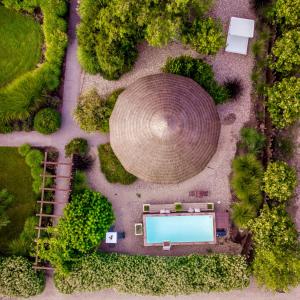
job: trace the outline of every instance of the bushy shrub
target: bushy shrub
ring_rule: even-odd
[[[242,146],[246,147],[246,148],[249,153],[258,154],[261,152],[264,146],[265,142],[265,136],[257,131],[256,129],[249,127],[243,127],[240,132],[241,138],[241,142]]]
[[[249,284],[249,280],[246,261],[243,256],[218,254],[206,256],[202,255],[195,255],[174,257],[129,255],[97,253],[86,257],[77,263],[73,271],[67,275],[56,273],[55,278],[56,287],[63,293],[70,293],[82,291],[96,291],[104,289],[113,288],[120,292],[144,295],[172,295],[189,294],[197,292],[226,291],[231,289],[242,288]]]
[[[26,256],[33,255],[35,248],[35,243],[34,241],[36,237],[36,231],[35,227],[36,227],[38,223],[36,217],[30,217],[26,219],[23,230],[18,238],[19,239],[12,240],[9,245],[9,251],[11,255]]]
[[[35,70],[27,72],[13,81],[8,85],[0,89],[0,100],[1,104],[0,123],[8,127],[11,121],[27,119],[43,105],[43,101],[40,96],[44,91],[53,91],[59,86],[60,80],[61,67],[63,60],[67,44],[66,23],[63,17],[67,11],[66,6],[66,0],[55,0],[43,1],[39,0],[33,1],[18,1],[4,0],[3,3],[8,8],[25,11],[32,13],[36,8],[40,7],[43,14],[43,25],[42,25],[45,41],[46,49],[44,57],[45,57],[44,63],[37,67]]]
[[[25,160],[26,164],[30,167],[39,167],[41,164],[44,158],[44,157],[41,151],[36,149],[33,149],[28,152],[25,158]]]
[[[81,129],[89,132],[96,131],[100,131],[106,133],[109,131],[109,120],[116,101],[119,95],[123,90],[119,89],[115,91],[109,96],[105,99],[100,97],[95,89],[94,89],[87,92],[80,96],[79,100],[79,104],[74,112],[74,118],[79,125]]]
[[[72,187],[72,194],[82,193],[84,190],[88,188],[88,186],[86,176],[84,172],[79,170],[76,170],[73,176]]]
[[[9,193],[6,189],[2,189],[1,191],[0,189],[0,229],[6,226],[10,223],[10,220],[6,212],[6,210],[13,201],[14,199],[13,195]]]
[[[39,272],[37,273],[33,270],[32,265],[26,258],[14,256],[0,259],[0,295],[12,297],[27,297],[34,296],[42,292],[45,283],[44,274]]]
[[[107,180],[112,183],[119,183],[127,185],[132,184],[137,178],[133,175],[126,171],[114,153],[109,143],[108,144],[104,144],[100,145],[98,149],[101,169]]]
[[[85,254],[86,254],[95,249],[104,238],[106,233],[114,221],[114,216],[111,203],[103,196],[100,193],[85,189],[82,193],[73,194],[72,201],[67,205],[64,211],[64,216],[59,221],[57,227],[48,230],[53,235],[49,238],[41,239],[39,242],[39,256],[43,259],[50,261],[52,265],[56,267],[57,270],[65,271],[69,263]]]
[[[241,229],[245,229],[248,227],[248,223],[249,221],[254,219],[257,215],[257,211],[256,211],[255,207],[252,206],[246,203],[234,203],[232,206],[231,211],[231,215],[233,222],[237,227]]]
[[[276,61],[271,60],[270,67],[277,71],[277,72],[282,73],[285,75],[297,73],[299,69],[300,65],[300,50],[299,52],[300,44],[300,32],[297,28],[283,33],[282,37],[278,38],[275,42],[274,46],[272,48],[272,56]]]
[[[300,118],[300,103],[299,99],[300,95],[300,78],[291,77],[289,78],[285,78],[281,81],[276,83],[271,87],[267,89],[267,107],[273,124],[278,128],[284,128],[291,125],[295,122]]]
[[[55,110],[51,108],[46,108],[41,110],[35,115],[34,120],[34,129],[39,132],[43,134],[50,134],[55,132],[60,128],[61,122],[61,118],[60,113]]]
[[[284,136],[277,134],[274,139],[273,150],[274,148],[273,158],[274,156],[275,160],[281,160],[286,161],[290,160],[293,156],[295,151],[295,144],[292,136]]]
[[[216,54],[225,44],[225,40],[222,28],[221,22],[217,22],[212,19],[210,17],[206,19],[195,19],[192,23],[187,25],[183,31],[182,38],[183,43],[190,44],[193,49],[202,54],[207,55]]]
[[[31,149],[31,146],[28,144],[24,144],[18,147],[18,151],[21,156],[25,157]]]
[[[224,86],[227,91],[228,91],[229,97],[231,99],[238,99],[242,94],[243,87],[242,84],[241,80],[237,78],[233,79],[228,79],[224,82]]]
[[[214,74],[211,66],[203,61],[204,60],[194,58],[189,56],[182,56],[174,58],[169,58],[163,68],[163,72],[180,75],[191,78],[199,84],[211,95],[214,100],[216,104],[222,103],[229,99],[230,96],[228,90],[222,86],[218,84],[214,78]]]
[[[275,23],[279,24],[280,25],[284,28],[295,27],[299,26],[300,22],[300,1],[298,0],[277,0],[273,2],[272,9],[269,14]]]
[[[293,196],[295,188],[297,184],[297,179],[296,170],[288,165],[287,163],[279,161],[275,162],[269,163],[263,179],[264,181],[264,190],[270,199],[276,200],[280,202],[284,202],[288,200]]]
[[[253,273],[257,281],[260,285],[264,285],[269,289],[276,291],[287,291],[291,287],[298,285],[300,281],[300,267],[299,244],[297,240],[297,232],[293,222],[283,206],[280,206],[270,209],[266,205],[261,211],[260,216],[252,221],[250,221],[249,227],[253,235],[252,236],[255,248],[255,257],[253,263]]]
[[[82,138],[73,138],[65,147],[65,153],[67,157],[69,157],[73,154],[74,156],[74,154],[82,156],[85,156],[88,152],[88,148],[89,148],[87,139]]]
[[[81,0],[79,9],[81,20],[78,30],[79,51],[78,49],[79,61],[85,71],[93,73],[100,73],[105,78],[110,80],[119,78],[123,73],[129,71],[133,65],[137,57],[137,51],[136,46],[141,40],[145,39],[151,46],[163,46],[175,39],[180,39],[183,31],[187,36],[189,28],[193,28],[193,34],[189,35],[196,49],[205,53],[215,53],[219,48],[223,38],[220,30],[220,26],[214,24],[211,18],[205,19],[203,15],[211,5],[211,1],[200,1],[188,0],[181,3],[171,0],[145,1],[139,1],[129,0],[124,6],[122,0],[103,1],[99,0],[91,2],[90,0]],[[190,25],[190,14],[193,12],[196,17],[195,25]],[[201,30],[200,33],[195,40],[192,35]],[[202,19],[205,25],[201,25]],[[206,41],[206,48],[204,45]]]

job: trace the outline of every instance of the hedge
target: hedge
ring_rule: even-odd
[[[249,276],[245,259],[243,256],[238,256],[219,254],[207,256],[194,255],[177,257],[169,257],[129,255],[117,254],[94,253],[81,259],[70,273],[66,275],[55,273],[55,282],[56,286],[60,292],[67,293],[86,291],[96,291],[109,288],[113,288],[120,292],[147,295],[170,295],[189,294],[197,292],[224,291],[243,288],[249,284]]]
[[[39,272],[37,273],[33,270],[32,265],[26,258],[14,256],[12,257],[0,258],[0,295],[12,297],[28,297],[36,295],[42,292],[44,288],[45,281],[44,274]]]
[[[51,134],[55,132],[60,128],[61,124],[61,114],[54,109],[50,108],[45,108],[41,110],[35,115],[34,122],[34,129],[39,132],[43,134]]]
[[[43,101],[40,97],[43,92],[47,92],[55,90],[60,85],[61,66],[63,62],[65,51],[67,44],[67,33],[66,35],[67,26],[64,17],[67,11],[66,0],[51,0],[45,1],[41,0],[31,1],[7,0],[3,0],[3,5],[8,8],[32,13],[34,9],[40,7],[43,14],[43,30],[46,49],[44,56],[44,62],[38,66],[35,70],[30,71],[19,77],[9,84],[0,90],[0,122],[1,128],[9,130],[9,122],[20,120],[24,120],[29,117],[41,107]]]

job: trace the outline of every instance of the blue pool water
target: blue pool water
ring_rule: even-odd
[[[195,242],[214,242],[214,226],[213,224],[214,220],[212,215],[205,215],[175,216],[169,215],[171,216],[146,216],[145,222],[146,230],[146,239],[148,244],[155,243],[162,243],[165,241],[169,241],[174,243]]]

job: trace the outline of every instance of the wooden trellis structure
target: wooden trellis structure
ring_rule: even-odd
[[[55,187],[45,187],[47,177],[55,179],[60,178],[69,179],[70,183],[72,176],[73,158],[71,158],[71,162],[56,162],[48,161],[48,154],[45,150],[43,165],[43,172],[41,175],[42,179],[41,194],[41,198],[37,202],[40,206],[39,212],[35,215],[39,217],[38,222],[38,226],[36,226],[37,233],[36,244],[41,237],[42,230],[46,230],[49,226],[43,226],[43,218],[59,218],[62,216],[53,214],[48,214],[43,212],[44,204],[49,204],[53,205],[53,209],[56,204],[67,204],[63,201],[51,201],[45,200],[45,191],[55,192],[58,191],[68,192],[69,195],[71,191],[70,189],[62,189]],[[56,166],[61,165],[70,165],[70,174],[67,176],[47,174],[47,165],[52,165]],[[38,243],[36,246],[36,251],[35,262],[33,266],[34,270],[53,270],[53,268],[48,266],[42,265],[41,264],[38,254],[39,253],[38,248]]]

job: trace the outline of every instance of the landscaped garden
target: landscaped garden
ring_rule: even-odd
[[[56,0],[27,2],[22,2],[10,0],[3,0],[3,5],[7,8],[1,7],[1,36],[4,37],[1,42],[6,47],[1,47],[0,100],[0,132],[6,133],[15,130],[24,130],[28,131],[34,129],[45,134],[51,133],[56,130],[60,124],[58,123],[47,132],[43,124],[34,119],[35,114],[41,109],[48,107],[56,109],[58,106],[57,97],[49,96],[49,92],[56,91],[60,83],[61,68],[67,43],[66,30],[66,24],[64,17],[67,11],[65,0]],[[40,26],[41,19],[43,22]]]
[[[9,222],[6,226],[0,229],[0,252],[4,253],[8,252],[9,243],[13,240],[18,238],[23,229],[26,219],[33,215],[36,202],[36,196],[32,188],[33,179],[32,180],[30,167],[26,165],[24,158],[19,154],[17,148],[0,147],[0,190],[6,189],[8,193],[12,196],[12,200],[9,204],[5,211],[7,215]]]
[[[40,24],[31,17],[22,15],[14,11],[1,6],[0,7],[0,33],[1,37],[0,46],[0,88],[8,84],[13,80],[28,71],[35,69],[41,58],[42,33]]]

